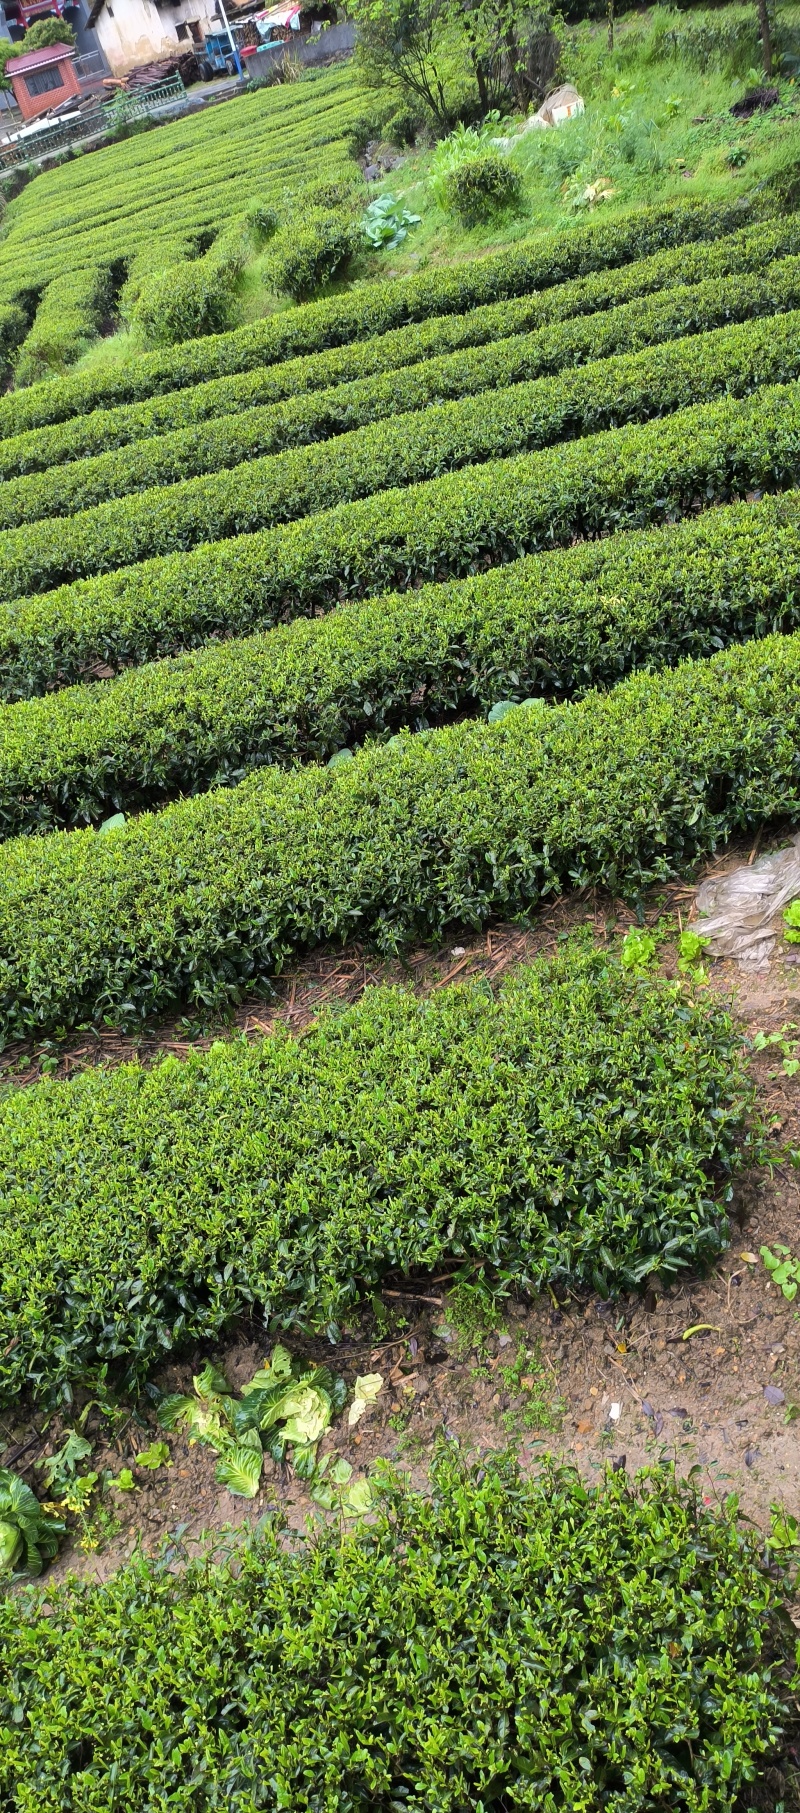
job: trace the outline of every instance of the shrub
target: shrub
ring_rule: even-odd
[[[52,471],[0,485],[0,529],[87,509],[97,503],[206,472],[220,471],[295,446],[304,446],[407,412],[409,439],[418,429],[420,421],[409,412],[426,409],[431,430],[437,418],[429,416],[429,405],[488,392],[497,393],[550,373],[569,371],[570,377],[531,391],[531,443],[557,437],[564,420],[564,395],[570,398],[567,432],[603,425],[602,392],[607,388],[612,419],[623,420],[628,411],[623,393],[636,386],[645,355],[627,364],[609,358],[622,350],[678,340],[733,321],[794,308],[790,324],[800,318],[800,258],[782,260],[758,278],[742,279],[733,298],[727,278],[681,288],[527,334],[510,334],[497,342],[411,362],[410,368],[336,384],[276,405],[252,408],[136,443],[132,447],[54,467]],[[675,366],[692,366],[685,397],[697,395],[692,348],[683,344],[672,355],[655,355],[653,382],[646,392],[640,384],[637,407],[647,409],[646,396],[665,412],[675,394]],[[707,338],[698,342],[696,361],[707,381],[727,341]],[[785,358],[786,328],[772,351],[777,363],[763,375],[790,375],[793,367]],[[740,340],[745,370],[748,342],[764,331],[746,328]],[[188,542],[190,517],[187,513],[178,533]],[[231,490],[248,475],[243,471],[231,478]],[[513,304],[504,304],[510,328]],[[574,368],[583,362],[588,368],[578,377]],[[742,373],[729,386],[738,389]],[[421,341],[425,327],[414,330]]]
[[[49,284],[38,307],[33,323],[14,360],[15,383],[19,386],[31,385],[64,370],[81,356],[95,336],[109,298],[110,272],[103,268],[94,267],[83,271],[73,271]]]
[[[464,227],[470,228],[490,218],[495,212],[518,209],[522,199],[522,178],[516,167],[502,154],[487,148],[471,159],[461,162],[448,172],[443,181],[445,210],[455,215]]]
[[[436,374],[422,364],[406,374],[368,381],[363,385],[366,426],[348,430],[348,396],[322,399],[323,426],[347,430],[324,442],[257,457],[260,411],[232,426],[214,423],[207,433],[212,442],[239,441],[240,465],[175,483],[168,489],[159,485],[159,441],[103,458],[129,466],[145,461],[152,476],[149,489],[63,517],[0,532],[0,594],[6,598],[49,589],[66,580],[136,563],[144,557],[298,519],[344,502],[451,470],[599,431],[615,423],[644,420],[720,394],[745,395],[763,385],[800,376],[800,309],[779,319],[732,326],[708,334],[586,364],[568,375],[513,384],[448,403],[436,403]],[[499,364],[501,385],[515,350],[512,342],[475,360],[481,385]],[[301,403],[301,418],[317,414],[315,399]],[[460,358],[453,359],[456,387],[461,389]],[[402,413],[404,399],[418,406]],[[431,375],[433,396],[425,401]],[[252,434],[257,446],[241,443]],[[168,452],[167,478],[174,469]],[[383,399],[377,412],[376,389]]]
[[[268,272],[268,282],[277,292],[289,295],[296,302],[306,300],[333,278],[347,262],[357,245],[357,234],[354,221],[343,211],[334,212],[311,208],[306,214],[280,229],[273,240]]]
[[[365,286],[362,290],[283,313],[202,346],[151,354],[112,371],[90,373],[66,386],[53,386],[40,398],[0,397],[0,434],[8,435],[30,427],[88,412],[103,403],[127,401],[194,384],[206,378],[384,333],[410,320],[421,321],[440,314],[457,314],[486,303],[560,285],[569,279],[611,269],[688,242],[716,240],[757,217],[750,202],[739,200],[731,204],[683,202],[640,210],[609,225],[595,220],[564,234],[535,236],[527,244],[453,267]],[[790,249],[796,249],[795,228]]]
[[[628,896],[676,872],[729,837],[799,812],[800,636],[774,637],[657,675],[641,674],[606,693],[548,710],[512,710],[494,725],[467,723],[368,748],[336,768],[263,769],[234,788],[192,798],[103,836],[80,831],[13,840],[0,851],[0,1031],[10,1039],[89,1022],[129,1025],[184,1005],[210,1013],[262,985],[289,955],[328,939],[362,937],[391,952],[410,940],[440,937],[452,922],[478,926],[494,914],[513,918],[565,886],[603,885]]]
[[[177,1342],[216,1335],[233,1314],[253,1304],[281,1325],[325,1330],[333,1340],[361,1294],[378,1289],[386,1272],[485,1259],[533,1290],[550,1282],[608,1289],[714,1260],[728,1237],[725,1181],[740,1167],[750,1100],[736,1028],[720,1005],[694,1004],[675,984],[627,981],[618,964],[581,943],[519,974],[495,1000],[484,984],[452,989],[421,1002],[402,989],[370,989],[354,1008],[324,1018],[299,1042],[280,1032],[254,1045],[242,1039],[146,1070],[131,1064],[7,1094],[0,1112],[0,1175],[4,1205],[0,1252],[0,1402],[11,1402],[25,1381],[52,1398],[107,1363],[137,1378]]]
[[[661,667],[747,637],[800,627],[800,493],[717,510],[667,529],[609,537],[525,560],[461,581],[383,597],[241,641],[216,642],[194,654],[132,671],[111,683],[66,689],[0,713],[0,825],[3,834],[94,820],[223,783],[235,784],[249,767],[328,758],[342,748],[409,725],[424,727],[465,709],[486,712],[498,701],[552,693],[562,697],[613,684],[633,667]]]
[[[750,489],[777,490],[796,483],[800,429],[800,395],[794,386],[776,386],[740,403],[729,398],[683,411],[665,421],[621,429],[531,455],[489,463],[405,489],[396,489],[275,529],[129,567],[0,608],[0,682],[7,698],[23,697],[82,677],[88,665],[138,661],[286,617],[311,613],[351,598],[448,574],[454,576],[576,539],[662,521],[696,509],[698,497],[719,503]]]
[[[410,365],[464,347],[489,345],[515,334],[547,330],[554,338],[541,340],[546,369],[558,369],[561,345],[580,355],[620,349],[612,327],[638,318],[616,314],[618,308],[653,297],[657,314],[674,310],[682,332],[698,329],[697,303],[713,297],[726,315],[709,315],[702,325],[787,306],[792,274],[790,260],[800,249],[798,222],[792,220],[746,228],[712,245],[702,244],[659,253],[618,270],[598,272],[541,292],[478,305],[463,314],[448,313],[272,364],[259,364],[259,346],[248,328],[225,343],[243,348],[243,333],[250,334],[248,357],[240,351],[244,369],[140,401],[61,420],[0,440],[0,477],[20,475],[230,413]],[[183,365],[205,355],[205,349],[186,343],[172,379],[180,380]],[[76,379],[49,386],[51,401],[56,388],[64,400],[74,399]],[[697,286],[694,294],[670,300],[666,292]],[[721,283],[732,275],[751,275],[751,282]],[[149,364],[152,354],[136,360],[136,371]],[[257,331],[272,330],[272,323],[261,322]],[[136,259],[129,283],[144,261]],[[326,305],[307,305],[306,314]],[[680,318],[682,302],[691,312]],[[593,329],[586,317],[597,316]]]
[[[252,213],[230,223],[215,239],[210,249],[199,259],[156,270],[142,280],[131,309],[132,322],[141,328],[148,342],[155,346],[168,346],[204,335],[226,332],[236,324],[239,312],[237,292],[240,276],[251,248],[254,228],[261,232],[267,223],[267,218]]]
[[[638,1813],[694,1813],[703,1806],[728,1813],[793,1714],[779,1693],[777,1659],[793,1660],[786,1638],[791,1573],[735,1520],[731,1505],[718,1514],[667,1470],[630,1482],[623,1472],[587,1489],[575,1470],[546,1464],[538,1480],[525,1479],[508,1459],[486,1458],[478,1468],[439,1454],[427,1498],[389,1469],[376,1479],[377,1515],[355,1533],[318,1531],[303,1547],[274,1519],[214,1564],[206,1553],[180,1567],[138,1555],[107,1580],[31,1588],[0,1601],[4,1741],[0,1784],[10,1807],[27,1797],[43,1813],[62,1813],[66,1780],[88,1805],[109,1808],[122,1792],[130,1806],[199,1806],[198,1785],[228,1807],[256,1806],[268,1781],[297,1813],[401,1805],[411,1813],[453,1813],[490,1804],[500,1781],[505,1806]]]

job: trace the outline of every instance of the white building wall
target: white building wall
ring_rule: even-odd
[[[204,33],[213,30],[213,0],[179,0],[179,4],[158,6],[151,0],[105,0],[95,23],[97,37],[114,75],[121,75],[138,65],[191,48],[192,37],[179,39],[176,28],[179,23],[199,22]]]

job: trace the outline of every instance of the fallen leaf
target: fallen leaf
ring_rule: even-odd
[[[749,1468],[752,1468],[759,1456],[759,1448],[749,1448],[745,1451],[744,1458],[745,1465]]]
[[[648,1400],[643,1400],[641,1404],[641,1408],[644,1415],[648,1418],[653,1418],[655,1414],[653,1407]]]
[[[757,1255],[754,1253],[749,1251],[745,1251],[740,1254],[740,1258],[749,1265],[755,1265],[758,1261]]]
[[[689,1411],[684,1407],[673,1407],[668,1410],[667,1414],[680,1420],[688,1420],[690,1415]]]
[[[684,1341],[689,1339],[700,1332],[714,1332],[721,1333],[721,1328],[717,1325],[702,1323],[690,1326],[683,1331],[682,1338]]]
[[[769,1383],[764,1389],[763,1395],[770,1406],[775,1407],[782,1405],[785,1401],[785,1393],[778,1387]]]
[[[590,1419],[582,1419],[576,1424],[577,1434],[585,1434],[591,1432],[593,1425]]]
[[[383,1378],[381,1374],[375,1373],[357,1377],[355,1382],[353,1399],[348,1412],[348,1426],[351,1428],[355,1426],[366,1410],[377,1398],[383,1386]]]

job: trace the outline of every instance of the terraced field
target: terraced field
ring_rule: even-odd
[[[753,840],[800,812],[800,217],[756,196],[739,203],[670,202],[412,277],[363,284],[235,330],[0,396],[0,1031],[10,1060],[56,1068],[65,1041],[159,1030],[166,1019],[216,1026],[312,951],[361,943],[385,957],[522,919],[583,888],[638,902],[738,836]],[[306,1033],[199,1041],[196,1051],[7,1088],[0,1103],[0,1395],[9,1415],[29,1396],[62,1429],[82,1406],[116,1416],[174,1355],[205,1352],[243,1317],[275,1338],[336,1344],[368,1327],[367,1356],[400,1281],[457,1280],[554,1304],[668,1291],[687,1270],[713,1267],[730,1243],[732,1187],[753,1156],[753,1088],[736,1019],[690,966],[672,980],[580,935],[508,980],[431,992],[374,988]],[[769,1553],[669,1477],[588,1492],[569,1471],[531,1485],[506,1458],[473,1473],[445,1450],[429,1497],[379,1478],[360,1500],[369,1528],[297,1556],[267,1529],[232,1567],[128,1567],[110,1584],[1,1609],[0,1800],[11,1809],[281,1807],[316,1809],[515,1807],[582,1813],[731,1812],[784,1731],[789,1661],[779,1610],[792,1588],[776,1542]],[[269,199],[314,149],[324,176],[342,167],[358,89],[339,72],[104,152],[104,204],[98,213],[95,157],[76,176],[74,214],[53,223],[47,176],[31,185],[0,252],[0,301],[134,256],[152,234],[193,235],[224,220],[244,141]],[[343,1474],[317,1472],[320,1434],[270,1435],[245,1408],[278,1386],[271,1376],[242,1407],[212,1367],[195,1377],[209,1440],[234,1478],[260,1477],[265,1453],[315,1483],[317,1506],[347,1513]],[[342,1408],[327,1360],[300,1384]],[[185,158],[214,171],[187,194]]]

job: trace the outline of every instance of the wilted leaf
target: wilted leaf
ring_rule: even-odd
[[[355,1381],[353,1401],[348,1412],[348,1426],[352,1427],[356,1425],[370,1404],[374,1403],[383,1386],[383,1376],[377,1373],[360,1376]]]
[[[248,1499],[254,1498],[257,1494],[263,1466],[263,1455],[260,1445],[257,1449],[244,1443],[230,1443],[218,1461],[215,1473],[216,1480],[227,1487],[232,1494]]]
[[[369,1481],[365,1478],[355,1482],[342,1494],[341,1503],[342,1511],[346,1517],[359,1517],[365,1515],[373,1508],[373,1492]]]

